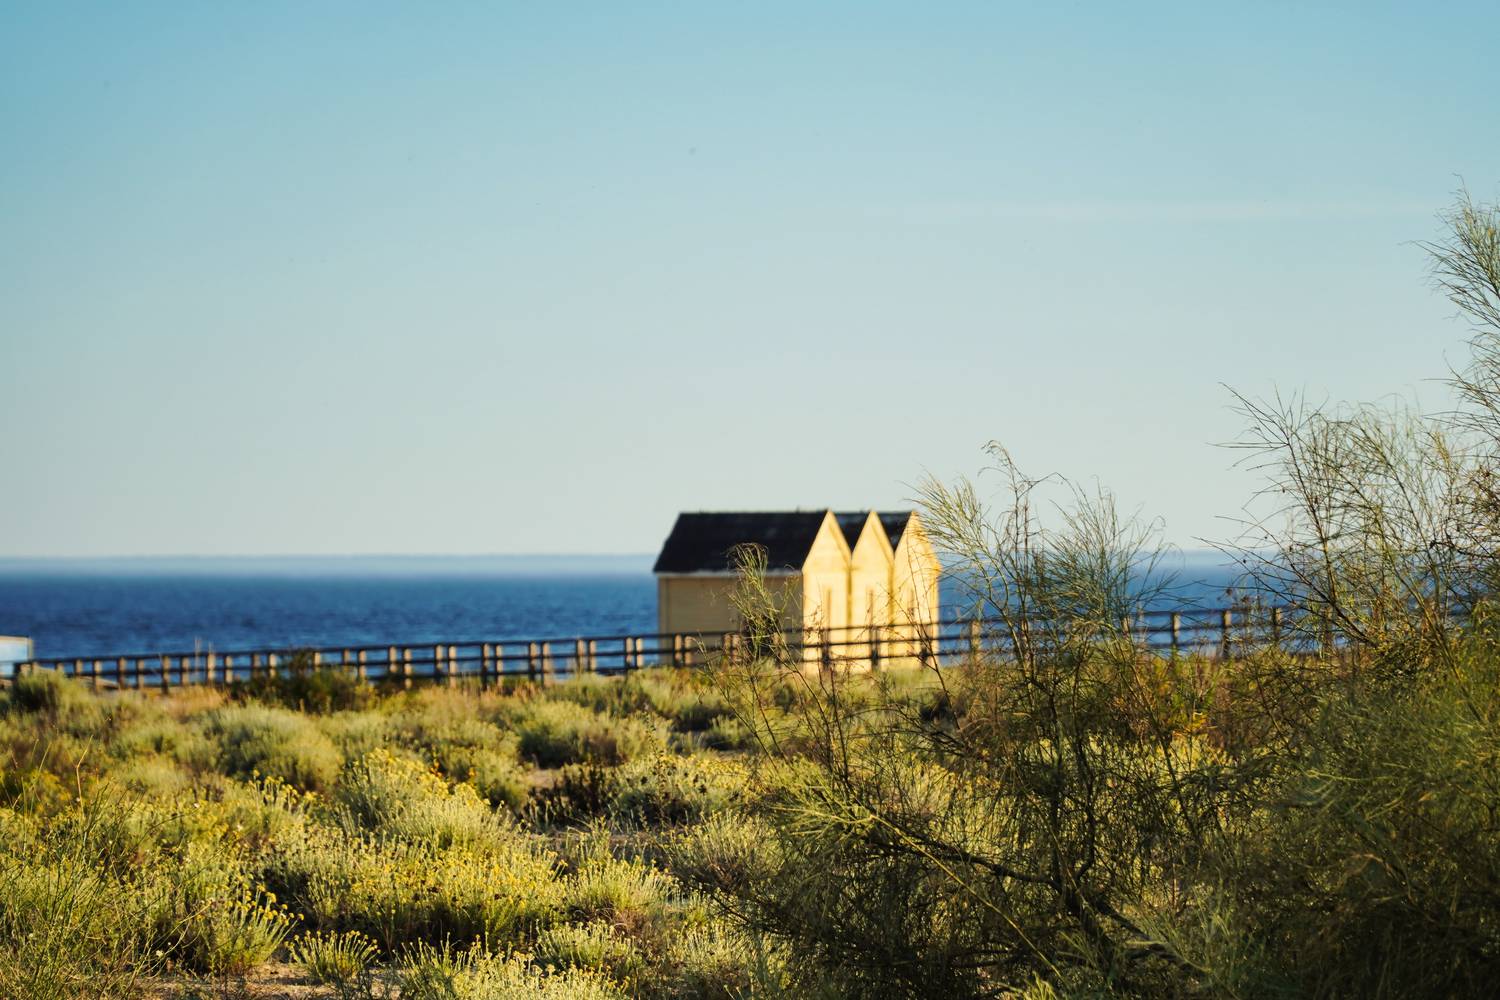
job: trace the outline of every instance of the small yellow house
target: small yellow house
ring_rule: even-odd
[[[894,553],[885,527],[875,511],[858,512],[838,512],[834,515],[852,552],[850,561],[847,634],[840,638],[847,644],[839,650],[843,655],[856,658],[868,658],[871,641],[880,641],[882,631],[895,620],[893,581]]]
[[[931,623],[938,619],[938,560],[914,511],[705,512],[680,514],[654,566],[658,588],[658,627],[662,634],[702,636],[708,646],[718,645],[715,637],[741,628],[731,597],[738,583],[733,551],[741,544],[759,545],[767,555],[766,584],[784,608],[783,627],[790,632],[829,631],[841,658],[868,659],[875,641],[883,657],[919,656]]]
[[[743,544],[759,545],[766,555],[766,584],[783,608],[783,628],[808,631],[841,626],[848,620],[848,581],[850,552],[839,525],[830,510],[781,512],[703,512],[679,514],[654,566],[658,589],[658,625],[660,633],[709,636],[738,631],[740,624],[732,599],[737,581],[734,549]]]
[[[891,619],[898,641],[892,644],[889,652],[894,656],[918,656],[929,644],[934,633],[934,624],[940,620],[939,581],[941,565],[917,513],[908,512],[880,512],[878,516],[886,531],[893,553],[891,585],[893,615]]]

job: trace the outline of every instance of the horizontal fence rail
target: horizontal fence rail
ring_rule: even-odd
[[[658,633],[523,640],[471,640],[395,645],[359,645],[313,648],[282,647],[227,651],[204,650],[25,661],[16,666],[17,674],[48,668],[102,687],[166,690],[187,685],[224,685],[330,667],[353,673],[363,680],[409,686],[416,682],[479,680],[482,685],[513,677],[537,680],[590,673],[618,674],[649,666],[694,666],[716,656],[751,653],[752,639],[743,633]],[[1015,648],[1015,630],[1045,632],[1047,623],[990,617],[816,629],[788,629],[762,639],[765,646],[815,665],[856,664],[876,669],[895,661],[947,665],[984,652],[1004,652]],[[1289,610],[1275,606],[1143,612],[1109,625],[1109,632],[1149,652],[1231,658],[1250,648],[1274,645],[1295,651],[1313,646],[1312,631]]]

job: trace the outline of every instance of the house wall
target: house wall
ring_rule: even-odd
[[[825,518],[802,567],[802,627],[810,631],[823,628],[838,629],[847,627],[849,620],[848,604],[850,552],[835,518],[830,512]],[[817,651],[810,651],[811,658],[817,658]]]
[[[664,634],[683,634],[707,637],[727,632],[739,631],[740,623],[732,598],[739,581],[734,575],[705,575],[658,575],[658,630]],[[802,620],[802,589],[800,575],[768,576],[766,584],[774,599],[785,607],[783,620],[785,628],[798,628]]]
[[[915,656],[919,654],[925,638],[923,626],[941,618],[938,590],[940,564],[916,515],[912,515],[894,552],[893,559],[892,590],[895,604],[892,620],[898,626],[893,630],[897,635],[890,648],[891,656]]]
[[[893,621],[894,604],[892,591],[893,555],[885,529],[873,512],[863,526],[851,553],[849,579],[849,631],[841,637],[849,644],[841,648],[840,654],[855,659],[869,659],[871,639],[878,640],[878,635],[872,635],[872,626],[879,630]]]

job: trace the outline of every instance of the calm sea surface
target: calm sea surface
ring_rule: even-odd
[[[0,635],[30,636],[38,658],[67,658],[161,652],[370,645],[555,638],[655,632],[656,594],[648,556],[615,559],[218,560],[56,562],[0,562]],[[1221,603],[1228,572],[1206,564],[1185,575],[1179,598],[1206,604]],[[944,609],[955,606],[949,594]]]

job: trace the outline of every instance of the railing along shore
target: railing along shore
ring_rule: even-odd
[[[583,674],[619,674],[650,666],[692,666],[716,655],[748,652],[750,639],[741,633],[647,633],[639,634],[521,640],[464,640],[417,644],[271,648],[142,653],[62,659],[33,659],[16,665],[17,675],[48,668],[91,683],[96,688],[170,689],[189,685],[225,685],[315,668],[335,668],[355,673],[363,680],[409,686],[417,682],[477,680],[484,685],[510,678],[541,680]],[[864,666],[874,669],[901,661],[944,665],[981,653],[1007,650],[1014,644],[1008,629],[1015,622],[997,618],[953,618],[930,622],[783,631],[771,641],[811,664]],[[1297,644],[1305,641],[1300,632],[1294,635],[1281,607],[1245,607],[1144,612],[1120,622],[1120,633],[1147,651],[1229,658],[1252,646]]]

